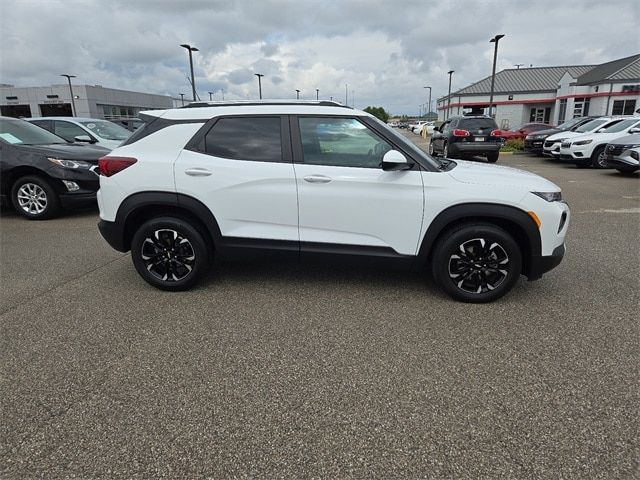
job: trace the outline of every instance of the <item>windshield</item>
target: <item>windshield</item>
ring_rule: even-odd
[[[640,123],[640,120],[636,119],[626,119],[628,120],[623,120],[611,126],[606,128],[602,133],[611,133],[620,132],[635,125],[635,124]]]
[[[576,117],[560,124],[557,128],[564,130],[568,130],[579,124],[584,121],[584,117]]]
[[[128,138],[131,132],[120,126],[108,121],[97,120],[95,121],[83,121],[78,123],[80,123],[94,134],[99,137],[106,140],[111,140],[122,141]]]
[[[68,143],[62,138],[42,128],[22,120],[1,119],[0,122],[0,140],[5,143],[19,145],[37,145],[64,144]]]
[[[576,129],[575,128],[575,132],[580,132],[582,133],[589,132],[606,123],[609,120],[603,119],[597,119],[590,121],[581,126]]]

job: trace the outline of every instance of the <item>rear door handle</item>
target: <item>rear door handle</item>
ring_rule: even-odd
[[[209,170],[204,168],[190,168],[185,170],[185,173],[190,176],[209,176],[213,173]]]
[[[329,177],[322,175],[312,175],[308,176],[305,176],[304,179],[306,182],[313,183],[328,183],[332,181],[333,180]]]

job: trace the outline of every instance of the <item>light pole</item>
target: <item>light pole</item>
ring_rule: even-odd
[[[193,101],[196,101],[196,91],[194,74],[193,65],[192,52],[197,51],[199,51],[199,49],[188,44],[181,44],[180,46],[188,50],[189,54],[189,58],[191,78],[191,82],[193,98]]]
[[[428,88],[429,90],[428,110],[428,114],[430,117],[431,109],[431,101],[432,87],[430,86],[425,86],[422,88]],[[428,118],[427,119],[428,121]]]
[[[318,102],[319,98],[319,89],[316,88],[316,99]]]
[[[489,115],[493,118],[495,118],[495,114],[493,112],[493,98],[494,92],[495,76],[497,56],[498,46],[499,40],[505,36],[504,34],[500,34],[493,37],[490,41],[490,43],[495,43],[493,62],[492,73],[491,85],[489,107]]]
[[[68,84],[70,93],[72,108],[72,114],[75,118],[76,114],[76,111],[73,93],[72,89],[71,78],[76,78],[76,76],[74,75],[65,74],[61,74],[61,76],[66,77],[68,81]]]
[[[182,106],[184,106],[184,95],[186,94],[182,93],[179,93],[179,94],[181,98]]]
[[[348,98],[348,84],[345,84],[345,106],[348,106],[348,102],[347,104]]]
[[[214,92],[209,91],[206,93],[208,93],[210,97],[210,101],[212,101],[212,96]]]
[[[448,72],[449,78],[448,97],[448,101],[446,119],[450,118],[449,117],[450,109],[451,91],[452,75],[455,71],[451,70]]]
[[[299,99],[300,90],[298,89],[294,90],[296,91],[296,98]]]
[[[261,80],[261,78],[265,76],[262,74],[256,73],[253,75],[257,76],[259,85],[259,99],[262,99]]]

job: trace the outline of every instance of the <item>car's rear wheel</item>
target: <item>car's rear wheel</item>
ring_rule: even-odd
[[[430,156],[435,157],[438,155],[435,149],[434,142],[432,141],[430,141],[428,151]]]
[[[443,150],[442,155],[445,159],[449,158],[448,155],[448,144],[446,141],[443,146]]]
[[[518,279],[521,272],[522,258],[519,246],[508,232],[492,224],[471,224],[456,228],[445,233],[438,241],[432,255],[432,274],[439,286],[453,298],[464,302],[483,303],[498,299],[510,291]]]
[[[57,215],[60,211],[60,200],[53,186],[46,180],[40,176],[32,175],[19,178],[13,185],[11,191],[11,197],[13,205],[18,213],[29,219],[38,220],[42,220],[51,218]]]
[[[144,223],[136,232],[132,240],[131,249],[131,254],[134,265],[141,277],[150,284],[160,289],[173,291],[186,290],[193,286],[206,270],[209,264],[209,253],[206,241],[197,228],[184,219],[171,217],[159,217]]]
[[[486,158],[489,163],[496,163],[499,157],[499,153],[490,153],[492,154],[488,154]]]
[[[605,146],[598,146],[593,152],[591,158],[591,167],[600,169],[607,168],[605,152]]]

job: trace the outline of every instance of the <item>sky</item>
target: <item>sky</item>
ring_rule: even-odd
[[[188,52],[178,45],[188,43],[200,49],[194,53],[195,82],[200,99],[222,99],[221,89],[226,100],[258,98],[257,72],[262,74],[263,98],[295,98],[295,89],[301,90],[300,98],[315,99],[318,88],[320,98],[344,102],[346,84],[349,104],[361,109],[368,105],[382,106],[391,113],[415,115],[428,99],[427,85],[432,86],[432,105],[437,97],[447,94],[449,70],[453,70],[452,92],[491,74],[494,45],[488,42],[495,34],[505,34],[499,45],[497,69],[514,68],[515,64],[539,66],[595,64],[640,53],[640,0],[459,0],[455,1],[375,0],[235,0],[155,0],[0,0],[0,82],[17,86],[43,86],[63,83],[60,73],[76,74],[75,83],[170,95],[177,98],[181,92],[190,97]]]

